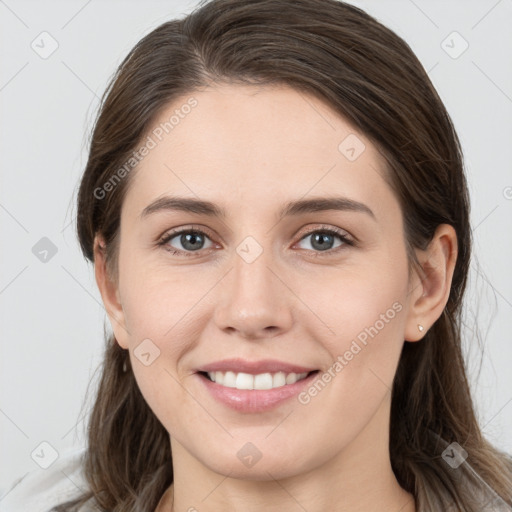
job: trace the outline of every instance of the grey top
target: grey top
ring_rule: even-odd
[[[51,508],[68,500],[80,496],[88,487],[82,472],[81,458],[85,448],[76,448],[62,453],[60,457],[47,469],[37,468],[22,477],[18,477],[10,486],[0,499],[0,512],[49,512]],[[86,503],[79,512],[98,512],[99,508]]]

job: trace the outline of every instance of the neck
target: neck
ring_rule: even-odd
[[[221,510],[228,512],[243,510],[247,512],[289,512],[301,509],[311,512],[323,512],[327,510],[339,512],[380,512],[384,510],[394,510],[402,512],[416,512],[414,497],[400,487],[392,470],[389,455],[389,421],[383,422],[383,418],[389,418],[389,402],[383,405],[365,428],[342,452],[335,455],[327,462],[306,472],[282,479],[271,479],[272,470],[268,470],[266,480],[243,480],[225,476],[211,470],[195,458],[175,440],[171,438],[174,473],[174,482],[164,495],[156,512],[217,512]],[[388,424],[388,429],[381,427]]]

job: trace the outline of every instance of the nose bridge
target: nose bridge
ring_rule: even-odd
[[[272,264],[272,257],[270,247],[264,249],[250,236],[251,240],[244,240],[237,248],[233,263],[234,268],[232,277],[233,283],[233,298],[250,303],[264,298],[266,302],[272,301],[275,297],[273,290],[275,283],[272,282],[272,274],[269,268]]]
[[[287,297],[286,288],[272,269],[275,265],[271,243],[271,237],[264,238],[260,234],[261,244],[254,236],[246,236],[234,250],[232,262],[232,270],[226,277],[228,281],[222,288],[222,295],[216,309],[216,320],[218,327],[224,330],[237,330],[242,337],[268,337],[269,331],[278,331],[289,328],[291,321],[290,305],[286,303]]]

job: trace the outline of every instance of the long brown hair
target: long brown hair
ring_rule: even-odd
[[[368,137],[388,162],[389,180],[402,206],[408,249],[427,247],[437,226],[445,222],[455,227],[459,252],[447,307],[420,343],[405,343],[393,385],[389,447],[392,467],[400,485],[415,496],[417,505],[438,510],[451,503],[465,511],[480,512],[481,507],[465,492],[459,471],[452,469],[441,456],[442,448],[437,439],[459,443],[467,452],[472,467],[489,486],[508,503],[512,503],[512,469],[508,457],[485,441],[476,419],[461,350],[461,307],[469,267],[471,243],[468,197],[461,146],[448,113],[420,62],[403,40],[364,11],[338,0],[215,0],[204,2],[185,18],[164,23],[138,42],[121,64],[105,92],[93,132],[88,160],[78,193],[77,230],[84,257],[93,262],[94,235],[101,234],[105,241],[109,266],[115,274],[121,206],[133,173],[128,173],[106,192],[104,186],[122,167],[146,137],[156,117],[172,100],[214,83],[249,84],[284,84],[319,98]],[[91,489],[78,499],[55,508],[56,512],[71,511],[90,499],[100,510],[153,512],[173,478],[169,435],[144,400],[132,372],[126,352],[109,335],[96,398],[89,420],[87,446],[83,461],[84,474]]]

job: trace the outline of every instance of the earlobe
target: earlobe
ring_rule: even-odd
[[[425,335],[429,329],[441,315],[448,301],[457,255],[457,239],[455,229],[450,225],[442,223],[437,229],[426,251],[416,251],[420,267],[415,273],[415,279],[411,282],[410,303],[405,333],[405,340],[411,342],[420,341]]]
[[[122,348],[128,349],[128,332],[126,326],[125,317],[120,298],[118,285],[109,274],[106,259],[106,250],[103,238],[98,234],[94,241],[94,265],[96,282],[100,292],[104,306],[109,318],[116,340]]]

